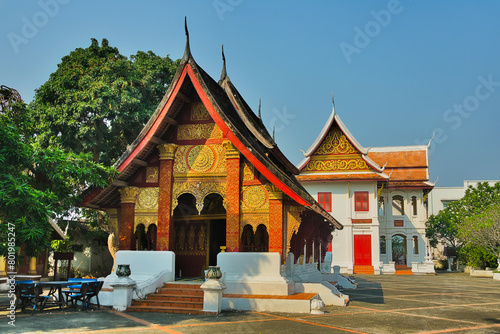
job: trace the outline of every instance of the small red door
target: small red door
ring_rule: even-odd
[[[354,235],[354,265],[372,265],[371,252],[371,235]]]

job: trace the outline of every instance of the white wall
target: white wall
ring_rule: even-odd
[[[440,211],[444,209],[444,203],[449,202],[455,201],[461,199],[464,195],[469,186],[477,187],[477,184],[481,182],[488,182],[488,184],[492,186],[499,181],[497,180],[465,180],[462,187],[436,187],[430,192],[429,197],[430,209],[429,215],[436,214]]]
[[[371,235],[372,247],[372,264],[376,271],[380,262],[387,263],[392,260],[391,241],[392,237],[397,234],[407,236],[407,266],[411,267],[411,262],[425,262],[427,240],[425,236],[425,224],[428,214],[423,202],[423,189],[393,190],[383,189],[380,195],[385,199],[385,211],[383,215],[379,216],[376,182],[363,181],[349,182],[341,182],[304,183],[304,187],[317,199],[318,192],[332,192],[332,215],[345,226],[343,230],[333,232],[332,253],[332,265],[337,265],[341,267],[341,272],[352,273],[354,262],[354,235]],[[355,203],[354,194],[359,191],[365,191],[369,193],[369,211],[355,211]],[[404,215],[392,215],[392,198],[395,194],[402,196],[404,201]],[[380,254],[380,236],[386,236],[386,254]],[[371,219],[371,224],[353,224],[352,219]],[[417,214],[413,215],[412,197],[416,197],[417,203]],[[413,241],[414,236],[418,236],[418,254],[414,254],[415,252]],[[394,220],[403,220],[403,227],[394,227]]]
[[[379,261],[379,235],[378,206],[376,196],[376,183],[372,181],[365,182],[336,182],[306,183],[302,184],[317,201],[318,192],[330,192],[332,195],[332,210],[331,214],[345,227],[342,230],[333,232],[332,250],[332,265],[337,265],[341,267],[341,272],[346,273],[352,273],[354,261],[354,255],[353,234],[367,234],[372,236],[372,260],[374,267]],[[355,202],[354,193],[358,191],[364,191],[368,192],[369,200],[369,211],[355,212]],[[353,224],[351,219],[372,219],[371,224]]]

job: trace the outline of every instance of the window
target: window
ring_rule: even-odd
[[[416,255],[420,254],[419,253],[418,240],[418,236],[414,236],[413,239],[413,253]]]
[[[332,206],[331,193],[329,192],[318,192],[318,202],[327,212],[331,212],[332,211],[331,206]]]
[[[384,216],[385,214],[385,205],[384,198],[382,195],[379,199],[378,208],[379,210],[378,215],[380,216]]]
[[[367,211],[369,210],[368,201],[368,192],[355,192],[355,211]]]
[[[386,254],[386,238],[385,236],[381,236],[380,239],[380,254]]]
[[[392,214],[393,216],[404,215],[404,200],[402,196],[398,195],[397,195],[392,198]]]
[[[443,208],[444,209],[446,209],[450,203],[454,202],[450,200],[442,200]]]
[[[416,196],[413,196],[412,199],[412,210],[413,216],[417,216],[417,200]]]

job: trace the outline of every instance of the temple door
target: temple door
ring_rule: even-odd
[[[174,252],[176,255],[176,275],[183,277],[198,277],[203,276],[203,270],[207,268],[208,262],[208,222],[204,220],[198,221],[179,221],[174,223]]]
[[[406,247],[407,245],[406,236],[402,235],[394,235],[392,238],[392,261],[394,261],[396,266],[406,266],[407,264],[406,255],[407,251]]]
[[[372,265],[371,250],[371,235],[354,235],[354,265],[359,265],[359,266],[363,265],[370,266]]]

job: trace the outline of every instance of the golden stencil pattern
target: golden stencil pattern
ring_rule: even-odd
[[[243,192],[242,196],[243,200],[243,204],[247,207],[251,209],[257,210],[259,209],[268,208],[268,202],[267,193],[263,186],[256,185],[254,186],[249,186],[243,187]]]
[[[352,159],[340,159],[318,160],[312,160],[305,166],[303,171],[307,172],[310,171],[324,172],[341,171],[348,171],[353,170],[357,171],[366,170],[370,170],[368,166],[365,161],[361,158],[356,158]]]
[[[206,226],[204,225],[202,225],[198,234],[198,249],[203,250],[205,250],[206,240]]]
[[[203,103],[196,103],[192,105],[191,112],[191,117],[190,117],[192,121],[197,121],[208,120],[210,119],[210,115],[208,111],[205,107]]]
[[[346,137],[339,128],[333,128],[327,135],[318,149],[317,148],[316,154],[349,154],[358,153],[356,149],[352,146]]]
[[[258,225],[262,224],[268,228],[269,219],[269,215],[267,214],[251,214],[245,213],[241,215],[240,223],[240,227],[241,225],[240,231],[243,231],[244,226],[248,224],[248,225],[252,226],[254,233],[255,233],[258,226]]]
[[[269,238],[269,252],[282,252],[283,236],[283,206],[281,200],[270,200],[269,207],[269,222],[268,226]]]
[[[190,140],[213,139],[218,139],[223,138],[222,132],[218,126],[214,123],[209,123],[205,124],[191,124],[179,125],[177,129],[177,140]]]
[[[189,160],[191,155],[192,162],[194,162],[196,155],[197,150],[201,150],[199,151],[210,149],[213,154],[213,160],[212,168],[208,170],[208,172],[223,173],[226,171],[225,159],[220,158],[225,156],[225,149],[222,144],[213,144],[211,145],[206,145],[207,149],[196,148],[193,153],[193,149],[197,146],[195,145],[182,145],[178,147],[175,154],[173,171],[177,174],[179,173],[200,172],[206,172],[200,170],[199,166],[203,166],[203,161],[197,161],[195,167],[199,170],[195,170],[190,168],[191,164]],[[208,163],[211,158],[209,153],[207,154],[210,156],[200,157],[200,159],[210,159],[204,162]]]
[[[225,198],[228,204],[226,208],[226,246],[228,252],[239,251],[240,243],[240,204],[241,200],[240,187],[240,162],[239,155],[235,154],[232,152],[231,145],[226,145],[225,149],[230,152],[229,156],[233,158],[226,158],[226,165],[227,175],[226,180],[227,192]]]
[[[135,218],[135,222],[134,226],[136,227],[140,224],[143,224],[147,231],[147,228],[151,225],[156,225],[158,219],[157,215],[145,216],[137,216],[136,214]]]
[[[178,197],[183,194],[188,193],[192,194],[196,199],[196,207],[199,213],[203,208],[203,202],[206,196],[213,193],[219,194],[224,200],[223,205],[227,210],[225,201],[226,195],[226,184],[224,183],[207,182],[197,183],[199,182],[191,183],[186,182],[178,183],[177,182],[173,184],[173,199],[172,212],[178,204]]]
[[[254,166],[249,163],[244,163],[243,166],[243,180],[246,181],[250,181],[255,179],[254,168]]]
[[[147,167],[146,170],[146,182],[149,183],[157,183],[159,179],[159,167]]]
[[[289,211],[287,213],[287,252],[291,251],[290,250],[291,239],[294,234],[297,233],[301,223],[301,219],[300,215],[302,211],[301,207],[292,206],[294,207],[289,207]]]
[[[193,146],[191,145],[182,145],[180,146],[179,146],[175,153],[174,162],[173,172],[176,173],[186,173],[190,170],[189,169],[187,162],[187,155],[189,151]]]
[[[215,160],[215,154],[211,147],[203,145],[197,145],[190,150],[188,154],[188,163],[191,170],[198,172],[205,172],[211,169],[214,164]]]
[[[158,208],[158,204],[159,188],[157,187],[150,187],[146,188],[141,188],[141,189],[137,198],[137,209],[156,209]]]

